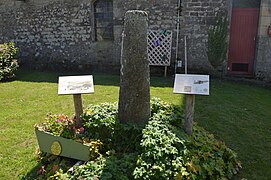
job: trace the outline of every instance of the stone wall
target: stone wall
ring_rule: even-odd
[[[269,0],[262,0],[261,5],[260,16],[258,34],[258,42],[256,60],[255,64],[256,70],[256,76],[258,79],[271,80],[271,37],[267,35],[267,30],[269,25],[271,25],[271,1]]]
[[[184,36],[187,36],[188,58],[188,69],[195,71],[207,71],[211,68],[208,60],[206,50],[207,52],[208,31],[209,27],[215,23],[215,16],[219,14],[225,15],[229,16],[230,4],[231,0],[211,0],[207,1],[197,0],[181,0],[182,11],[179,22],[180,22],[179,41],[178,58],[184,62]],[[173,44],[171,66],[175,66],[176,54],[176,45],[177,25],[178,19],[177,15],[178,5],[178,0],[153,0],[147,1],[141,0],[137,1],[129,0],[125,1],[121,0],[115,0],[114,13],[117,22],[118,22],[122,22],[123,16],[126,11],[130,9],[138,9],[147,11],[149,14],[149,28],[154,30],[161,29],[165,29],[174,31],[173,40]],[[119,23],[119,28],[121,29],[121,23]]]
[[[179,56],[182,61],[184,60],[184,36],[188,37],[187,38],[187,45],[188,67],[188,72],[191,70],[195,70],[201,72],[210,70],[211,66],[208,60],[207,55],[208,31],[210,27],[215,23],[215,16],[220,15],[229,16],[231,0],[210,0],[206,1],[200,0],[182,0],[183,4],[183,13],[182,11],[183,16],[181,17],[180,40]]]
[[[172,65],[174,65],[176,49],[176,40],[175,42],[176,36],[177,13],[177,0],[151,0],[147,1],[143,0],[136,0],[138,1],[132,0],[114,0],[114,6],[115,32],[118,32],[115,36],[115,40],[119,40],[120,43],[121,41],[121,34],[123,27],[123,21],[124,15],[126,11],[135,9],[139,10],[143,10],[147,12],[148,13],[149,21],[149,29],[154,30],[170,30],[173,32],[172,55],[171,54],[172,60]],[[119,53],[117,54],[120,54],[120,49],[119,47]]]
[[[118,70],[120,66],[121,33],[123,29],[123,22],[124,14],[127,10],[136,9],[148,11],[149,16],[149,28],[155,30],[160,29],[173,31],[172,67],[174,67],[176,50],[176,37],[178,0],[151,0],[147,1],[143,0],[113,0],[114,41],[95,42],[93,36],[93,17],[92,6],[93,0],[28,0],[24,1],[12,0],[2,0],[0,3],[0,43],[10,41],[14,41],[20,49],[20,58],[23,64],[36,68],[52,68],[61,67],[67,69],[70,67],[81,68]],[[207,47],[207,34],[209,26],[214,23],[214,17],[218,14],[227,12],[231,0],[210,0],[206,1],[198,0],[182,0],[182,11],[180,19],[179,44],[178,53],[179,58],[184,62],[184,36],[187,35],[188,49],[188,61],[189,69],[206,70],[210,68],[206,53]]]
[[[36,68],[55,69],[62,67],[66,69],[72,68],[95,67],[102,67],[103,64],[112,65],[116,64],[112,48],[113,42],[103,42],[97,43],[93,41],[92,33],[91,2],[87,0],[73,1],[75,0],[38,0],[16,1],[3,2],[0,6],[1,13],[0,14],[0,24],[1,28],[0,33],[0,42],[14,41],[20,50],[20,59],[23,64]]]

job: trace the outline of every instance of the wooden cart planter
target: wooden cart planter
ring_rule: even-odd
[[[35,131],[38,141],[39,147],[41,151],[55,155],[71,158],[84,161],[88,161],[90,158],[90,147],[81,143],[79,143],[73,140],[57,136],[54,135],[43,131],[38,130],[40,129],[35,129]]]

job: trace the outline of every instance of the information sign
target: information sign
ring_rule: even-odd
[[[209,75],[202,75],[184,74],[176,74],[175,79],[174,87],[174,91],[172,92],[176,93],[187,94],[209,95]]]
[[[84,75],[82,76],[63,76],[59,77],[58,89],[58,93],[59,95],[76,94],[85,94],[94,93],[93,76],[91,75]]]

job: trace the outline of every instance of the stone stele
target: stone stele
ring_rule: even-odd
[[[148,18],[148,14],[144,11],[135,10],[131,10],[126,12],[125,17],[123,37],[122,45],[121,66],[120,86],[119,107],[119,118],[122,123],[134,123],[142,125],[146,124],[150,117],[150,74],[148,57],[147,46],[147,38]]]

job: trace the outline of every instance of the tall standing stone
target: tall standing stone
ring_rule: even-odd
[[[125,17],[123,37],[122,51],[121,62],[121,71],[119,105],[119,118],[122,123],[134,123],[143,125],[149,120],[150,114],[150,80],[149,65],[147,47],[147,40],[148,16],[146,12],[137,10],[126,11]]]

